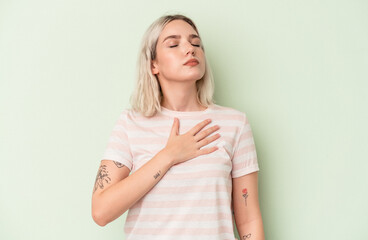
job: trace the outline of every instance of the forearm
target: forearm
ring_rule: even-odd
[[[103,226],[119,217],[123,214],[157,184],[171,167],[172,165],[171,159],[162,151],[161,151],[135,172],[101,192],[94,194],[93,199],[92,208],[95,221],[100,225]]]
[[[263,225],[262,218],[259,218],[252,221],[251,221],[239,226],[237,224],[237,229],[241,240],[263,240],[265,239]]]

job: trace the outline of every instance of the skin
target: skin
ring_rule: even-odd
[[[166,25],[161,33],[157,43],[156,50],[157,55],[155,60],[152,63],[152,73],[158,77],[163,93],[163,97],[162,106],[175,111],[198,111],[206,109],[198,103],[196,99],[196,81],[202,78],[205,72],[205,57],[203,49],[201,47],[201,42],[200,38],[192,37],[194,35],[198,35],[198,33],[187,23],[181,20],[174,20]],[[185,62],[193,58],[199,61],[199,64],[195,66],[184,65]],[[177,38],[166,38],[173,35],[178,36]]]
[[[179,120],[175,118],[172,127],[166,146],[149,161],[139,169],[131,174],[128,168],[122,164],[106,159],[102,161],[97,175],[92,198],[92,217],[98,225],[104,226],[123,214],[155,186],[172,166],[198,156],[211,153],[217,150],[217,147],[207,148],[203,147],[219,138],[219,134],[210,135],[220,129],[217,125],[207,129],[203,130],[211,121],[210,119],[200,122],[184,134],[179,135]],[[166,25],[159,37],[156,48],[157,58],[151,62],[151,72],[156,75],[161,87],[163,94],[162,106],[175,111],[200,111],[206,109],[196,99],[196,81],[202,78],[205,72],[205,58],[200,39],[193,36],[198,34],[189,24],[181,20],[174,20]],[[232,204],[236,225],[241,239],[251,239],[264,240],[263,225],[258,200],[258,173],[255,172],[232,180],[233,188]],[[195,66],[183,65],[191,58],[197,59],[199,64]],[[243,196],[245,187],[247,191],[247,197]],[[174,38],[166,38],[173,35],[177,36]]]
[[[254,172],[237,178],[233,178],[233,194],[232,201],[233,203],[234,217],[238,232],[241,237],[240,239],[252,239],[250,240],[257,239],[263,240],[265,239],[261,214],[259,203],[258,194],[258,172]]]

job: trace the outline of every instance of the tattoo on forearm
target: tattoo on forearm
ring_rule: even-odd
[[[243,240],[250,239],[251,237],[251,233],[244,235],[243,236]]]
[[[161,175],[161,171],[159,170],[154,176],[155,180],[156,179]]]
[[[247,202],[248,192],[246,188],[245,187],[242,191],[243,195],[242,196],[244,197],[245,201],[245,206],[247,206]]]
[[[113,161],[118,168],[121,168],[125,165],[121,163],[116,161]]]
[[[96,177],[94,189],[93,194],[98,188],[103,189],[104,189],[104,182],[107,183],[108,183],[112,180],[111,179],[108,175],[108,172],[106,168],[106,165],[101,165],[99,169]]]

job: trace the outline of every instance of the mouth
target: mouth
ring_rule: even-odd
[[[200,64],[199,63],[199,61],[193,58],[193,59],[188,60],[185,64],[184,62],[184,65],[193,66]]]

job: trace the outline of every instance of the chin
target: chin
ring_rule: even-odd
[[[186,82],[189,81],[195,82],[201,79],[203,77],[193,77],[191,78],[185,78],[180,81],[182,81]]]
[[[190,80],[195,81],[200,80],[202,77],[203,79],[204,73],[195,73],[197,74],[192,74],[188,75],[188,78],[187,76],[186,80]]]

